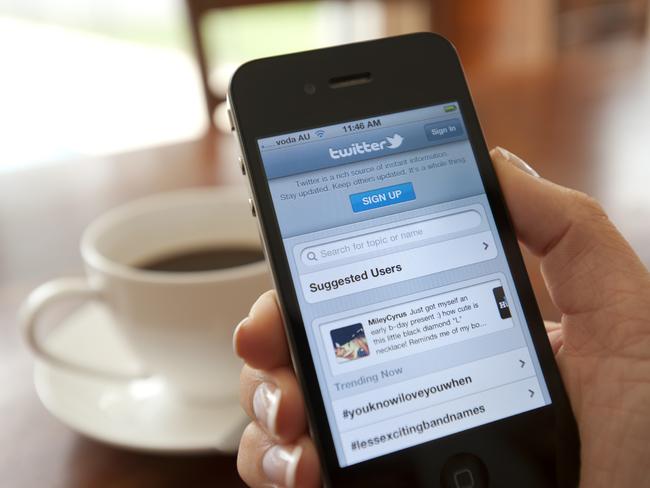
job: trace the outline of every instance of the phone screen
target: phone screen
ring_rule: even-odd
[[[279,285],[295,287],[340,467],[348,466],[547,405],[550,398],[523,314],[458,103],[448,103],[258,139],[258,143],[293,281]]]

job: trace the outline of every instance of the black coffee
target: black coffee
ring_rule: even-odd
[[[171,254],[155,257],[134,266],[144,270],[170,272],[196,272],[217,270],[239,266],[256,262],[264,259],[263,253],[259,250],[254,248],[234,247],[221,247],[217,248],[207,248],[176,252]]]

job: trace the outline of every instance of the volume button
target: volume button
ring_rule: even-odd
[[[231,110],[228,107],[227,112],[227,113],[230,125],[231,131],[235,131],[235,126],[234,121]]]
[[[249,198],[248,200],[250,207],[252,216],[254,217],[258,216],[256,214],[256,209],[253,201],[252,198]]]
[[[246,175],[246,170],[243,158],[240,156],[238,156],[238,160],[242,175]]]

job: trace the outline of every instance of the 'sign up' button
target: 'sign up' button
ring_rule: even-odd
[[[390,186],[350,195],[350,199],[353,211],[358,212],[413,200],[416,198],[412,183],[411,182]]]

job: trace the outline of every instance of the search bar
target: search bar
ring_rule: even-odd
[[[481,223],[482,218],[480,213],[475,210],[468,210],[462,212],[403,225],[312,246],[305,248],[301,253],[302,262],[309,266],[325,264],[351,257],[357,257],[372,252],[393,248],[403,245],[478,227]]]
[[[493,259],[497,256],[497,251],[491,230],[485,231],[423,246],[367,259],[301,275],[300,280],[303,293],[307,302],[314,303],[384,286]]]

